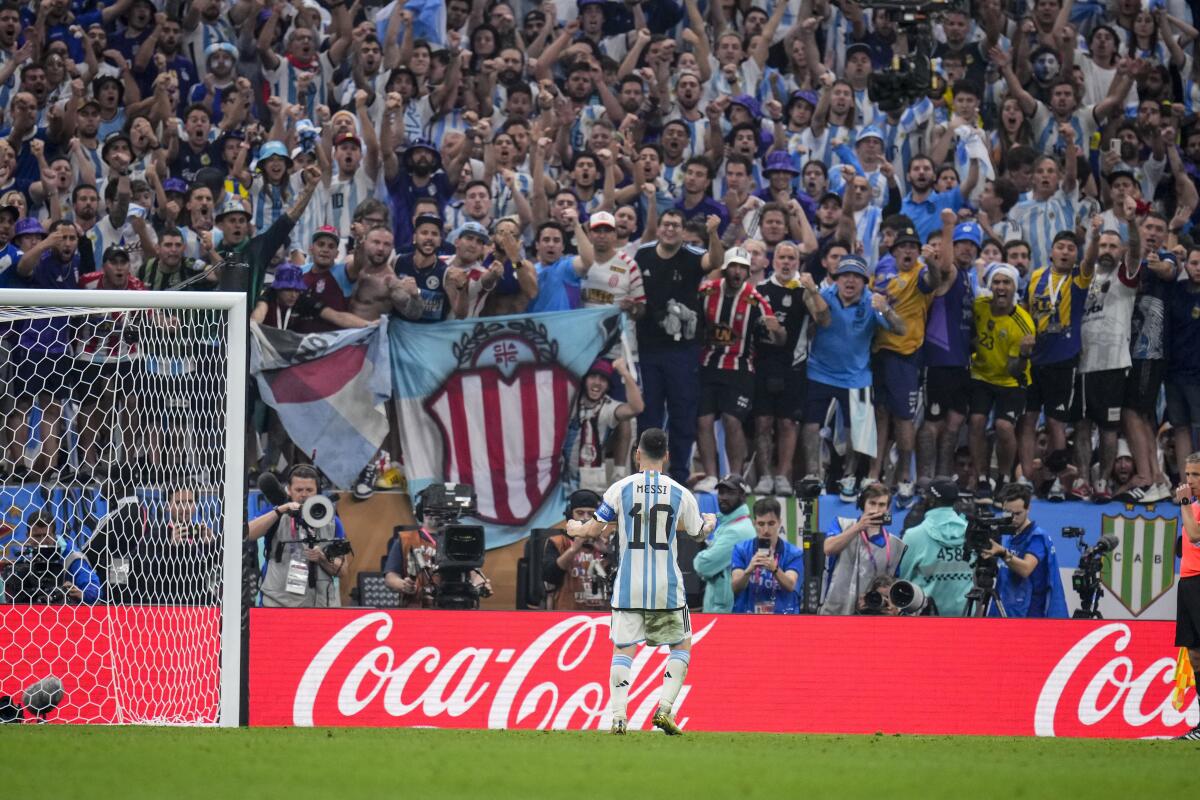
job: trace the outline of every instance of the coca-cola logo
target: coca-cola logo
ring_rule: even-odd
[[[1151,736],[1162,736],[1173,729],[1194,726],[1200,719],[1195,703],[1189,700],[1184,711],[1176,711],[1171,701],[1176,660],[1168,657],[1159,658],[1141,669],[1125,653],[1132,642],[1133,634],[1128,624],[1112,623],[1094,629],[1081,639],[1059,660],[1042,687],[1035,710],[1035,734],[1041,736],[1063,736],[1098,735],[1086,729],[1101,726],[1100,736],[1147,736],[1146,726],[1153,726]]]
[[[392,639],[396,616],[378,611],[355,617],[326,641],[307,665],[297,686],[292,707],[292,724],[304,726],[333,722],[354,724],[355,716],[380,709],[389,717],[413,725],[466,725],[491,728],[584,729],[605,727],[609,722],[607,673],[608,639],[603,633],[610,623],[608,617],[579,615],[560,619],[527,644],[524,649],[466,646],[446,655],[439,646],[421,645],[401,656]],[[666,653],[643,647],[633,661],[629,694],[629,725],[633,729],[646,728],[657,703]],[[685,683],[673,705],[680,724],[686,726],[687,718],[679,715],[691,688]],[[693,644],[699,643],[716,624],[715,620],[692,635]]]

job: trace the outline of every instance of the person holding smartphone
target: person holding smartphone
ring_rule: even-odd
[[[781,505],[773,496],[758,499],[752,510],[757,537],[744,540],[735,545],[732,557],[732,586],[734,594],[733,613],[772,614],[799,614],[800,608],[803,568],[803,551],[781,537]]]
[[[882,483],[875,482],[866,486],[860,494],[857,503],[860,515],[857,520],[838,517],[824,539],[824,551],[826,558],[826,592],[819,613],[823,615],[850,615],[856,613],[858,598],[878,576],[894,576],[905,549],[903,540],[887,531],[885,527],[891,523],[889,509],[892,491]]]

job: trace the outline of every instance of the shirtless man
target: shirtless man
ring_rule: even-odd
[[[390,262],[393,252],[393,235],[390,226],[376,225],[367,232],[353,265],[346,268],[355,282],[354,291],[350,298],[350,313],[370,322],[378,320],[382,314],[394,311],[411,320],[419,319],[422,312],[422,304],[417,283],[411,276],[397,277]]]

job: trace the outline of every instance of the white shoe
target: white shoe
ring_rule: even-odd
[[[843,478],[839,481],[840,493],[841,498],[848,502],[854,501],[857,497],[858,492],[857,483],[857,479],[852,476]]]
[[[752,493],[757,496],[766,496],[774,493],[776,485],[775,479],[770,474],[764,474],[755,485]]]
[[[794,490],[791,481],[783,475],[777,475],[774,479],[774,494],[778,496],[789,497],[794,494]]]
[[[1060,481],[1056,477],[1047,495],[1047,500],[1054,502],[1063,502],[1066,498],[1066,494]]]
[[[718,481],[717,477],[707,476],[706,477],[697,482],[693,487],[693,491],[696,492],[710,493],[716,491]]]
[[[915,503],[914,485],[910,482],[900,482],[897,488],[896,504],[898,509],[908,509]]]
[[[1150,486],[1142,500],[1143,503],[1151,503],[1162,502],[1170,499],[1171,495],[1170,487],[1164,483],[1157,483]]]

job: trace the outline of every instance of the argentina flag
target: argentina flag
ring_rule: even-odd
[[[449,321],[430,326],[393,319],[389,330],[395,404],[410,497],[434,481],[470,484],[476,491],[478,520],[485,524],[489,549],[521,540],[533,528],[549,527],[562,519],[562,452],[583,375],[594,360],[607,350],[619,334],[620,311],[615,306],[538,314]]]

